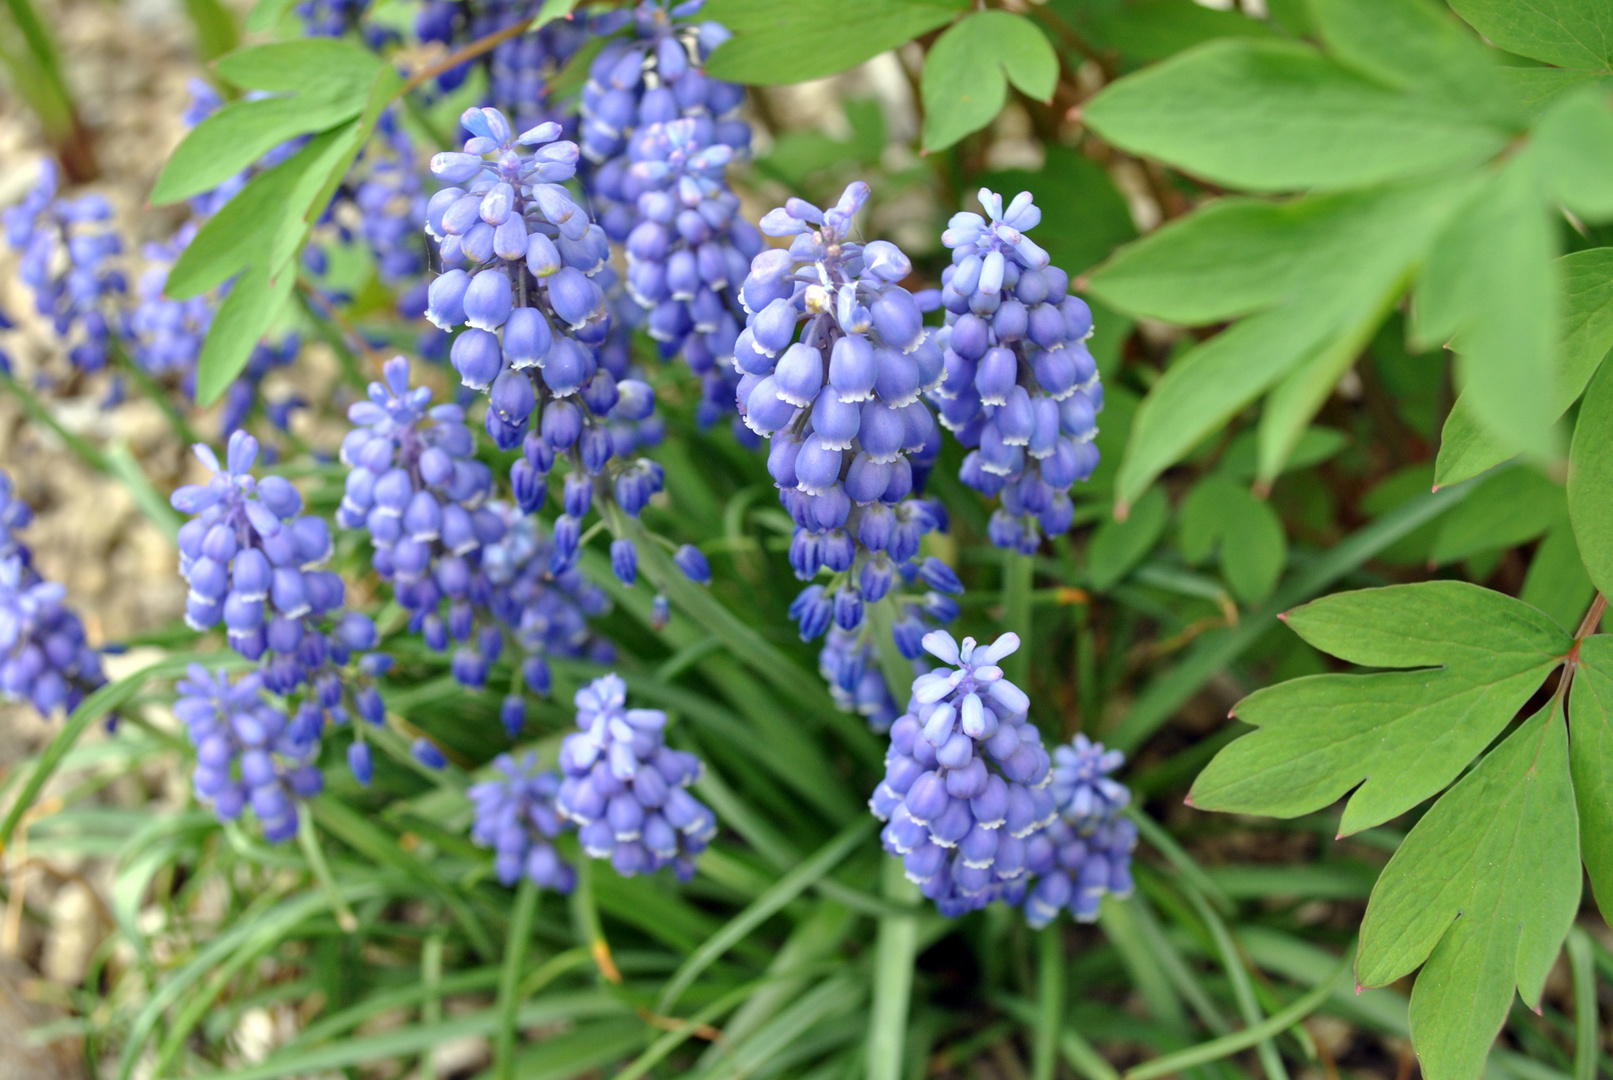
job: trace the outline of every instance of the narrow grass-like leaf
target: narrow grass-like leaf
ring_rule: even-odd
[[[729,922],[690,956],[667,982],[657,999],[656,1012],[666,1015],[701,973],[727,951],[837,865],[873,831],[874,820],[849,826],[816,853],[780,879],[775,885]]]

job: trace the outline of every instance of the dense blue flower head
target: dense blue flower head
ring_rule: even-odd
[[[1133,892],[1131,861],[1138,837],[1136,826],[1127,818],[1108,819],[1083,829],[1061,818],[1048,825],[1031,861],[1038,880],[1023,901],[1027,923],[1035,929],[1050,923],[1066,907],[1079,922],[1096,922],[1103,896],[1109,893],[1122,900]]]
[[[745,98],[742,87],[706,76],[702,66],[708,56],[731,34],[716,22],[693,22],[703,6],[703,0],[686,0],[675,5],[664,0],[642,0],[632,9],[625,8],[596,17],[591,28],[595,34],[610,35],[629,28],[628,36],[608,42],[591,63],[581,102],[582,121],[580,140],[589,161],[604,163],[622,154],[635,130],[682,116],[709,118],[718,125],[709,140],[742,150],[749,149],[749,126],[731,117]]]
[[[987,646],[966,637],[961,644],[942,630],[924,635],[923,646],[945,665],[915,679],[907,712],[892,725],[886,775],[869,803],[875,815],[888,822],[881,835],[887,851],[902,858],[907,876],[949,917],[979,908],[998,898],[1017,904],[1024,894],[1035,842],[1058,814],[1049,787],[1052,763],[1036,728],[1025,719],[1029,701],[1023,691],[1005,679],[997,662],[1019,648],[1018,636],[1006,633]]]
[[[914,496],[939,452],[940,430],[923,395],[943,378],[942,351],[926,334],[920,302],[898,283],[911,273],[910,261],[894,244],[853,240],[853,219],[868,198],[868,185],[856,182],[826,211],[796,198],[762,218],[763,233],[793,237],[789,250],[771,249],[756,255],[740,291],[749,318],[735,345],[740,413],[753,432],[770,439],[768,468],[797,527],[790,549],[791,566],[803,582],[828,572],[828,583],[808,585],[791,608],[804,640],[822,635],[831,624],[848,633],[862,629],[866,607],[891,598],[896,607],[894,646],[910,661],[920,657],[925,631],[954,617],[961,584],[952,570],[934,558],[919,558],[922,536],[947,524],[940,504]],[[855,704],[882,727],[896,714],[891,693],[879,694],[864,685],[876,654],[844,635],[826,647],[819,661],[844,705]],[[927,590],[921,598],[892,591],[908,583]]]
[[[1053,753],[1052,791],[1061,816],[1069,823],[1078,827],[1094,825],[1113,818],[1129,805],[1131,796],[1128,787],[1108,775],[1125,763],[1125,754],[1118,750],[1106,750],[1102,744],[1093,742],[1083,734],[1077,734],[1071,744],[1057,747]]]
[[[613,500],[632,518],[663,485],[662,471],[653,462],[628,456],[644,442],[656,399],[649,384],[629,377],[621,353],[606,349],[610,320],[605,293],[595,276],[608,279],[609,242],[560,183],[574,175],[579,154],[575,144],[558,140],[560,126],[547,122],[516,137],[506,118],[494,109],[471,109],[461,119],[474,134],[463,153],[436,155],[432,168],[438,177],[457,185],[434,194],[427,210],[427,231],[439,239],[446,271],[430,284],[427,317],[443,329],[469,324],[455,341],[450,358],[466,386],[488,393],[487,429],[500,448],[524,450],[509,478],[521,507],[530,512],[543,501],[547,477],[558,458],[568,462],[565,511],[555,530],[555,572],[568,568],[577,553],[578,521],[598,499]]]
[[[941,239],[953,251],[953,264],[943,272],[941,297],[948,315],[937,340],[945,346],[945,378],[931,393],[940,406],[942,421],[970,451],[959,473],[964,482],[987,495],[1001,495],[1001,506],[993,515],[988,533],[995,544],[1031,554],[1038,548],[1042,532],[1054,535],[1068,531],[1074,516],[1068,488],[1091,475],[1098,462],[1096,415],[1103,407],[1103,393],[1097,367],[1084,341],[1092,334],[1092,315],[1085,302],[1068,294],[1068,278],[1025,233],[1041,220],[1029,192],[1021,192],[1005,209],[1000,195],[983,188],[978,195],[990,221],[970,212],[954,215]]]
[[[481,104],[502,111],[521,130],[548,121],[566,122],[567,118],[551,102],[550,83],[553,78],[587,41],[588,35],[580,20],[559,19],[500,42],[489,53],[444,72],[436,78],[436,88],[446,93],[461,87],[477,66],[487,73],[487,91]],[[426,0],[415,19],[415,31],[421,42],[440,42],[452,50],[539,14],[543,0]]]
[[[611,859],[613,867],[624,877],[672,866],[679,880],[688,880],[694,874],[696,857],[716,834],[716,816],[686,789],[701,773],[702,763],[693,755],[668,748],[664,743],[665,712],[626,708],[626,684],[614,673],[594,681],[576,692],[578,732],[566,737],[559,761],[564,777],[556,801],[561,815],[579,826],[579,840],[590,857]]]
[[[537,886],[569,895],[577,883],[574,869],[560,858],[551,841],[561,833],[564,823],[555,804],[562,780],[555,771],[539,771],[536,755],[529,753],[518,760],[505,753],[494,760],[495,778],[476,784],[467,793],[476,812],[470,838],[478,845],[495,851],[495,873],[502,885],[512,886],[524,877]]]
[[[115,302],[128,288],[123,274],[111,262],[123,251],[120,236],[109,226],[113,210],[105,198],[96,194],[72,198],[58,196],[58,172],[54,161],[42,161],[39,180],[21,202],[0,212],[8,246],[21,254],[17,276],[32,292],[37,313],[49,320],[66,346],[70,361],[78,370],[95,371],[105,367],[110,357],[117,316]]]
[[[177,685],[180,694],[173,712],[185,724],[197,758],[192,784],[198,797],[210,803],[221,821],[235,820],[250,806],[267,840],[280,843],[296,835],[299,817],[299,802],[321,792],[324,778],[314,764],[319,748],[318,728],[292,720],[267,700],[262,675],[253,672],[233,681],[223,669],[215,673],[193,664]]]
[[[333,551],[330,530],[325,519],[304,514],[301,494],[287,481],[274,475],[259,481],[250,473],[259,451],[256,439],[239,429],[231,435],[223,464],[205,444],[195,445],[196,456],[213,475],[206,484],[182,486],[170,498],[175,510],[195,516],[179,530],[180,571],[190,587],[186,608],[186,623],[201,631],[224,624],[231,646],[250,660],[264,660],[263,684],[274,693],[287,693],[346,663],[352,653],[373,648],[375,629],[363,615],[348,615],[329,629],[325,624],[337,616],[344,602],[345,588],[340,576],[320,568]]]

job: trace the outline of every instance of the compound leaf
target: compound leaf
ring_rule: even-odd
[[[1176,321],[1200,321],[1274,304],[1181,355],[1153,388],[1138,413],[1117,479],[1116,500],[1125,504],[1209,434],[1297,368],[1346,341],[1365,342],[1460,197],[1464,184],[1440,182],[1297,200],[1273,215],[1243,203],[1225,211],[1208,211],[1124,250],[1093,274],[1089,288],[1098,298],[1131,313]],[[1319,400],[1313,392],[1284,397],[1279,436],[1269,440],[1262,457],[1262,475],[1274,476]],[[1213,238],[1237,235],[1239,222],[1260,222],[1260,238],[1213,253]],[[1259,265],[1235,270],[1245,250]],[[1278,253],[1284,241],[1295,244],[1292,253]],[[1171,268],[1171,260],[1183,255],[1186,266]],[[1219,289],[1231,298],[1214,299]]]
[[[1193,564],[1204,561],[1218,545],[1220,569],[1234,597],[1247,604],[1264,599],[1274,587],[1287,557],[1287,543],[1280,519],[1268,504],[1255,498],[1246,486],[1235,482],[1226,471],[1218,471],[1202,480],[1182,503],[1178,520],[1182,557]]]
[[[1429,346],[1455,340],[1464,400],[1474,419],[1499,442],[1546,459],[1554,450],[1555,357],[1560,293],[1553,226],[1543,194],[1538,160],[1521,153],[1500,170],[1450,223],[1434,245],[1416,293],[1416,340]]]
[[[1450,0],[1452,9],[1499,48],[1561,67],[1583,69],[1613,69],[1613,7],[1600,0]]]
[[[1363,921],[1357,961],[1358,982],[1366,986],[1385,986],[1423,964],[1411,997],[1409,1020],[1424,1075],[1431,1080],[1474,1080],[1481,1075],[1490,1045],[1510,1010],[1514,984],[1526,1005],[1537,1008],[1547,975],[1577,911],[1580,897],[1579,832],[1566,729],[1557,698],[1510,736],[1436,804],[1411,831],[1380,876]]]
[[[1577,400],[1613,345],[1613,248],[1597,248],[1565,255],[1556,262],[1563,287],[1562,319],[1556,367],[1554,417],[1559,417]],[[1464,399],[1459,397],[1441,433],[1436,476],[1442,487],[1478,475],[1511,456],[1512,451],[1478,425]]]
[[[1606,921],[1613,912],[1613,638],[1597,635],[1586,638],[1580,645],[1580,665],[1569,695],[1570,759],[1579,814],[1582,855],[1597,903]]]
[[[1258,691],[1235,706],[1234,716],[1260,729],[1225,747],[1197,779],[1189,800],[1201,809],[1292,817],[1320,810],[1353,789],[1339,829],[1342,836],[1385,822],[1441,790],[1503,729],[1570,647],[1568,635],[1548,617],[1518,600],[1464,582],[1437,581],[1332,595],[1290,612],[1287,624],[1311,645],[1358,665],[1403,669],[1362,675],[1328,674],[1300,678]]]
[[[218,310],[204,342],[198,362],[195,397],[199,405],[206,406],[216,400],[244,368],[254,348],[284,307],[295,281],[295,274],[287,271],[271,278],[268,266],[260,260],[237,278]]]
[[[842,0],[794,0],[787,4],[759,4],[751,0],[710,0],[702,10],[702,17],[720,23],[734,35],[710,56],[705,70],[714,77],[757,85],[779,85],[819,78],[843,71],[953,20],[966,5],[948,0],[863,0],[851,5]]]
[[[933,44],[925,59],[922,88],[924,109],[923,144],[925,151],[941,150],[992,121],[1003,107],[1009,81],[1028,96],[1041,101],[1051,100],[1058,74],[1058,58],[1052,46],[1035,24],[1023,16],[1003,11],[981,11],[948,28]]]
[[[1567,497],[1575,535],[1591,579],[1605,595],[1613,595],[1613,493],[1613,367],[1604,364],[1592,381],[1579,415],[1570,452]]]
[[[1477,163],[1501,150],[1509,132],[1459,102],[1397,91],[1360,75],[1305,45],[1283,41],[1216,40],[1109,85],[1083,108],[1083,119],[1108,141],[1134,153],[1154,157],[1217,183],[1261,191],[1347,188]]]
[[[1609,108],[1605,88],[1587,87],[1561,98],[1542,116],[1533,134],[1536,152],[1541,160],[1541,170],[1556,198],[1578,216],[1594,222],[1604,221],[1613,216],[1613,109]]]

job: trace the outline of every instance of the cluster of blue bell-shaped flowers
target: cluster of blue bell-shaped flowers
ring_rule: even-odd
[[[982,188],[978,196],[990,219],[966,212],[954,215],[941,239],[954,258],[942,275],[946,325],[936,336],[945,349],[945,377],[932,391],[944,423],[969,450],[959,473],[963,482],[988,496],[1001,495],[1001,505],[991,518],[989,533],[994,544],[1034,554],[1043,536],[1067,533],[1074,518],[1068,488],[1091,475],[1098,462],[1096,414],[1102,409],[1103,395],[1096,364],[1085,343],[1093,330],[1090,308],[1068,292],[1068,278],[1025,233],[1041,220],[1030,192],[1022,192],[1004,209],[1002,196]]]

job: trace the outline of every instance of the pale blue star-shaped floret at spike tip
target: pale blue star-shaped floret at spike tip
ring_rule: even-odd
[[[511,484],[524,508],[536,508],[544,478],[559,455],[568,458],[575,483],[568,483],[566,512],[555,527],[555,571],[565,570],[576,556],[580,520],[600,492],[633,518],[664,483],[663,471],[652,461],[627,456],[653,438],[654,389],[640,380],[619,377],[600,357],[611,323],[604,292],[593,276],[608,276],[609,242],[561,183],[576,173],[577,145],[559,140],[560,126],[547,122],[516,137],[505,117],[493,109],[469,109],[461,122],[473,135],[463,153],[441,153],[432,160],[434,174],[457,185],[437,192],[427,205],[427,232],[440,241],[445,270],[429,287],[427,317],[443,330],[466,324],[449,355],[465,386],[488,393],[487,431],[501,449],[523,448],[523,458],[512,468]]]
[[[948,315],[937,339],[945,348],[945,378],[930,394],[940,407],[942,421],[970,451],[960,470],[960,479],[988,496],[1001,495],[1002,505],[992,516],[989,533],[995,545],[1033,554],[1043,535],[1067,532],[1074,518],[1068,488],[1091,475],[1098,462],[1096,417],[1104,402],[1096,365],[1085,343],[1093,328],[1090,308],[1068,292],[1068,278],[1025,233],[1039,223],[1042,214],[1025,191],[1004,208],[1001,196],[982,188],[979,198],[990,220],[968,212],[955,214],[941,240],[953,253],[953,264],[943,272],[941,298]]]
[[[258,454],[257,440],[239,429],[230,437],[224,464],[202,443],[192,449],[212,475],[208,483],[182,486],[171,495],[171,505],[182,513],[195,515],[179,529],[180,572],[189,586],[185,618],[192,629],[203,630],[224,625],[231,647],[250,660],[264,660],[262,675],[267,689],[285,694],[348,662],[352,653],[373,649],[377,637],[373,621],[359,613],[340,614],[346,590],[340,576],[320,568],[334,550],[329,525],[323,518],[302,514],[302,496],[290,482],[274,475],[259,480],[250,473]],[[328,629],[321,626],[327,618],[335,622]]]
[[[695,858],[716,834],[716,816],[686,789],[703,771],[697,757],[664,745],[665,712],[626,708],[626,683],[611,673],[579,689],[575,697],[578,731],[566,737],[559,756],[563,779],[556,802],[561,815],[577,824],[583,849],[593,858],[609,858],[617,872],[626,877],[671,865],[679,880],[688,880],[695,871]]]
[[[536,755],[529,753],[518,759],[503,753],[492,762],[496,777],[472,786],[467,793],[475,812],[471,835],[474,844],[494,850],[495,873],[502,885],[513,886],[523,877],[540,887],[568,895],[576,885],[575,871],[559,857],[552,843],[565,825],[555,804],[562,780],[556,772],[539,770]]]
[[[1036,728],[1025,719],[1029,701],[1023,691],[1005,679],[997,662],[1019,648],[1018,636],[1008,632],[984,647],[968,637],[961,644],[943,630],[924,635],[923,647],[945,665],[915,679],[908,711],[892,727],[886,774],[869,804],[875,815],[888,822],[881,834],[886,851],[902,858],[907,876],[949,917],[979,908],[999,898],[1017,904],[1025,893],[1029,867],[1042,832],[1058,816],[1049,784],[1052,763]]]

